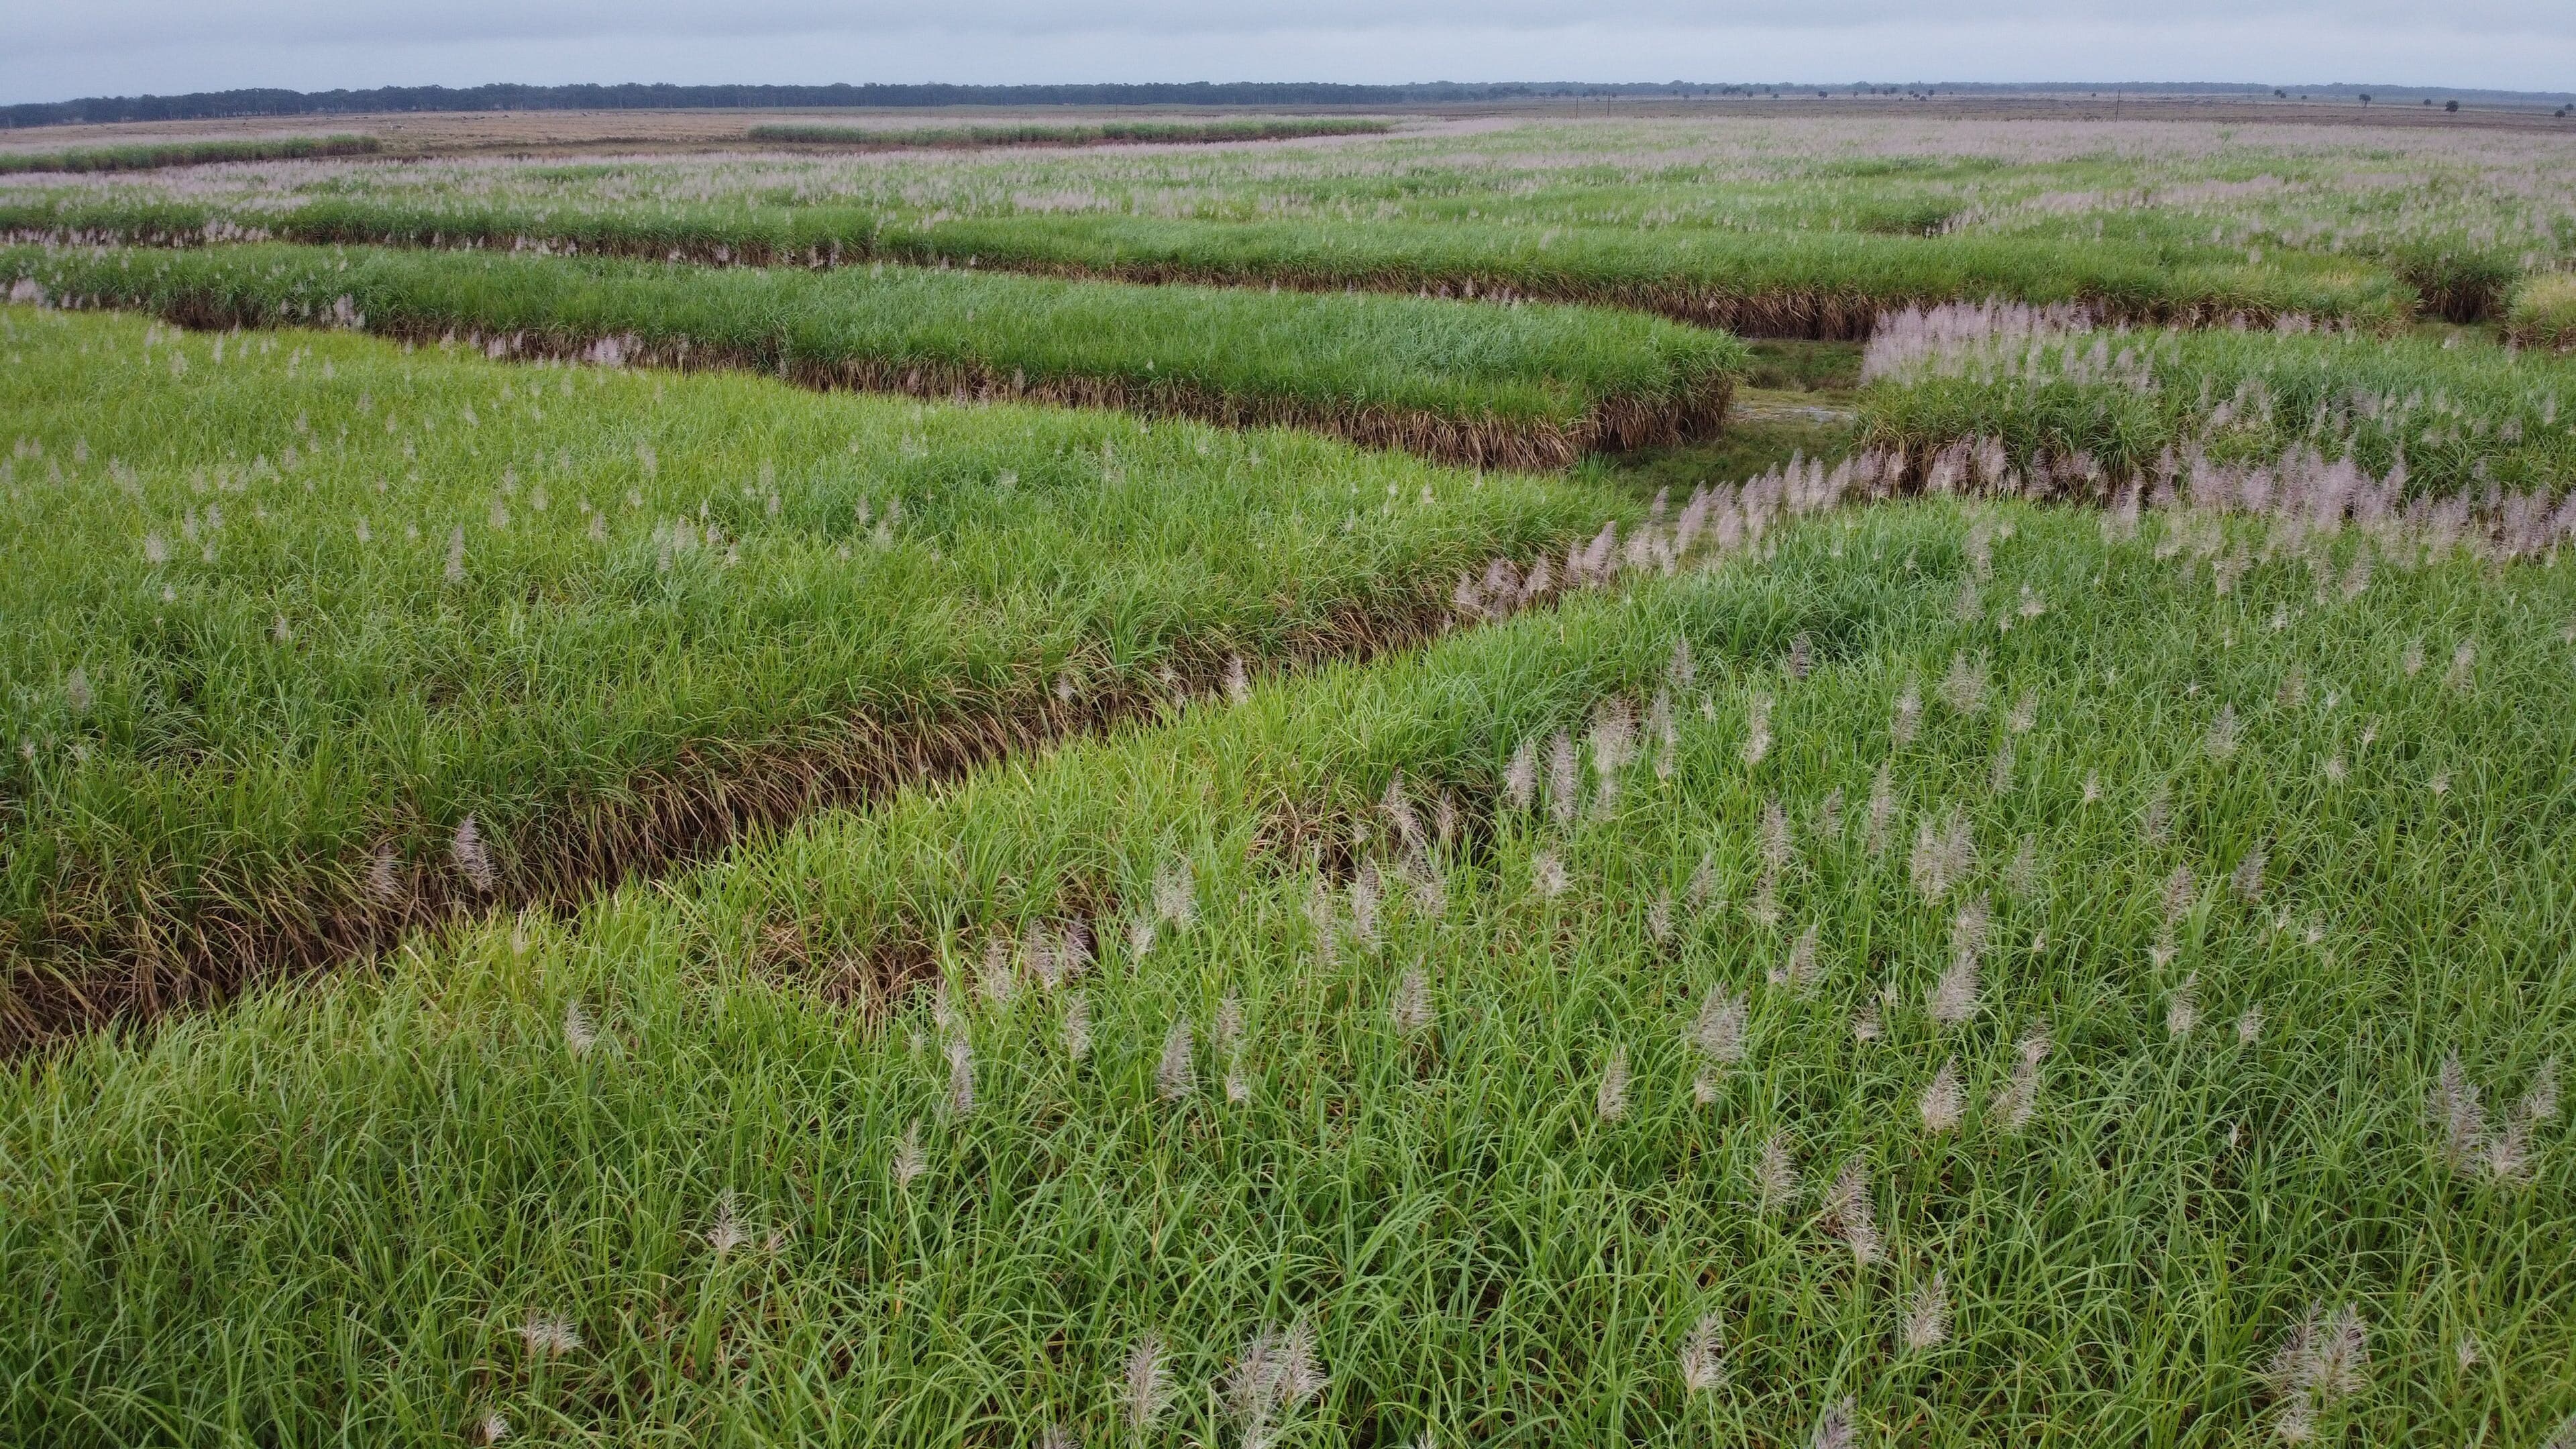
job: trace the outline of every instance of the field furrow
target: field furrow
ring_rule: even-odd
[[[214,995],[271,969],[338,958],[417,925],[498,902],[567,900],[797,813],[1181,701],[1270,669],[1373,651],[1438,630],[1460,607],[1459,576],[1560,550],[1644,510],[1602,486],[1523,474],[1469,475],[1282,431],[1232,432],[1025,406],[958,408],[867,397],[825,398],[751,378],[495,363],[469,351],[309,331],[191,335],[131,317],[12,308],[1,314],[0,417],[7,417],[0,656],[9,999],[0,1016],[12,1041]]]

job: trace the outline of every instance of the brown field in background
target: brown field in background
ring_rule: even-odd
[[[1406,121],[1400,134],[1454,134],[1518,120],[1584,118],[1639,119],[1918,115],[1928,120],[1980,119],[2070,121],[2140,120],[2562,132],[2576,140],[2576,118],[2555,118],[2550,108],[2466,105],[2456,114],[2415,104],[2134,94],[1941,96],[1925,99],[1784,94],[1780,97],[1556,99],[1387,107],[1090,107],[1064,106],[415,112],[253,117],[37,127],[0,133],[0,151],[48,150],[154,141],[363,133],[382,138],[393,157],[603,149],[683,152],[750,147],[744,133],[751,125],[818,120],[891,129],[966,123],[1062,123],[1245,115],[1367,115]],[[1341,145],[1380,137],[1356,136],[1216,144],[1232,146]]]

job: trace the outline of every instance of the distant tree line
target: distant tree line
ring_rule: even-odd
[[[0,106],[0,129],[78,123],[431,111],[567,110],[1091,105],[1096,106],[1192,105],[1217,107],[1374,106],[1554,97],[1645,98],[1827,94],[1816,82],[1708,83],[1676,80],[1656,83],[1523,82],[1378,85],[1231,82],[979,86],[950,84],[719,85],[623,84],[428,86],[306,92],[281,89],[248,89],[166,96],[101,97]],[[1864,82],[1831,87],[1852,94],[1989,94],[2121,91],[2136,94],[2264,94],[2273,88],[2255,84],[2160,83],[2113,86],[2099,83],[1986,84],[1918,81],[1900,87]],[[2537,96],[2463,91],[2452,94],[2477,99],[2538,100]]]
[[[1747,93],[1765,88],[1745,85],[1708,86],[1684,82],[1606,85],[1571,82],[1375,85],[1308,83],[1188,83],[977,86],[949,84],[719,85],[623,84],[428,86],[304,92],[280,89],[249,89],[170,96],[101,97],[0,107],[0,126],[267,116],[433,111],[862,107],[925,107],[971,105],[1041,105],[1360,106],[1493,100],[1519,97]]]

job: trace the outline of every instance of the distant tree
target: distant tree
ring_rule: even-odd
[[[2372,94],[2365,92],[2359,94],[2359,98],[2360,104],[2367,108],[2372,102]]]
[[[2445,102],[2443,109],[2448,113],[2457,113],[2461,107],[2457,99],[2452,99]]]
[[[2287,95],[2286,91],[2277,87],[2273,92],[2276,98],[2286,99]]]

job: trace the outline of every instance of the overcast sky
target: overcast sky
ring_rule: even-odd
[[[453,0],[0,0],[0,97],[10,101],[273,86],[310,90],[395,84],[609,81],[721,82],[1291,80],[1363,81],[1537,79],[1630,80],[2253,80],[2285,84],[2341,81],[2548,90],[2576,88],[2576,0],[1580,0],[1090,0],[1080,4],[1006,0]]]

